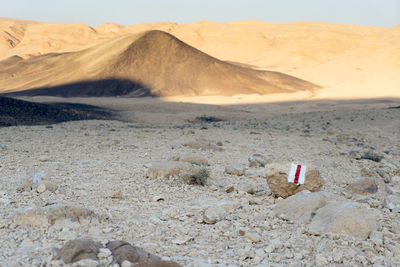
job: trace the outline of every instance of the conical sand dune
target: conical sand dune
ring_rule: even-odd
[[[5,88],[9,91],[18,91],[35,88],[40,89],[26,91],[19,94],[34,95],[90,96],[95,95],[134,94],[134,91],[147,89],[147,94],[159,96],[175,96],[179,95],[188,96],[212,95],[258,94],[281,93],[300,91],[312,91],[318,87],[314,84],[277,72],[260,71],[231,64],[212,57],[188,45],[171,35],[165,32],[154,30],[113,40],[97,46],[78,52],[59,54],[50,54],[29,59],[19,62],[0,72],[0,87]],[[100,94],[93,89],[93,83],[101,93]],[[115,89],[107,92],[109,86]]]

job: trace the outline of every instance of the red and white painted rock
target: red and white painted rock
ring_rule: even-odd
[[[285,198],[295,194],[303,190],[308,190],[312,192],[319,191],[321,188],[323,183],[319,171],[310,166],[306,166],[297,164],[270,164],[266,166],[266,179],[270,189],[275,195],[275,196]]]

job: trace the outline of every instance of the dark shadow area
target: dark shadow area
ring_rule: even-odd
[[[73,104],[43,104],[26,101],[0,96],[0,127],[22,125],[40,125],[57,123],[69,121],[84,120],[91,120],[95,119],[104,120],[117,119],[117,116],[112,111],[98,107],[89,105]]]
[[[189,120],[190,123],[198,123],[200,122],[205,123],[209,123],[225,121],[226,120],[217,117],[204,115],[202,116],[197,117],[193,120]]]
[[[144,97],[155,96],[150,91],[150,90],[140,83],[134,82],[128,79],[116,79],[105,79],[90,81],[84,81],[54,86],[35,88],[22,91],[3,94],[5,96],[45,96],[68,97]]]

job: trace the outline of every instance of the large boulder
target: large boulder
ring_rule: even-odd
[[[174,161],[166,161],[162,162],[156,162],[151,165],[152,166],[148,168],[147,175],[150,178],[164,177],[166,178],[170,176],[178,176],[181,171],[188,172],[193,172],[194,167],[190,163],[186,162]]]
[[[302,185],[297,185],[293,183],[288,183],[288,173],[289,175],[291,164],[268,164],[266,167],[266,179],[270,189],[274,194],[278,197],[286,198],[297,193],[301,191],[306,190],[313,192],[319,191],[323,184],[321,176],[319,171],[310,166],[307,166],[305,176],[305,183]]]
[[[294,195],[282,200],[275,205],[274,210],[275,215],[280,218],[286,220],[296,223],[302,224],[309,223],[316,211],[327,204],[329,201],[333,201],[338,198],[338,197],[330,193],[324,192],[312,192],[305,190]]]
[[[373,210],[359,203],[345,200],[345,201],[331,202],[316,211],[316,214],[309,225],[309,232],[313,234],[320,235],[326,233],[332,233],[340,235],[350,235],[359,238],[364,239],[368,238],[369,234],[377,229],[377,217]]]

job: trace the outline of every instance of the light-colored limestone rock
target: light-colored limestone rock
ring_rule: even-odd
[[[31,207],[18,211],[14,219],[14,223],[21,225],[31,225],[38,226],[47,227],[54,224],[57,220],[64,219],[70,219],[74,221],[84,217],[95,216],[94,212],[82,207],[78,207],[71,204],[63,203],[58,204],[53,204],[48,206],[42,207]]]
[[[372,231],[376,230],[378,226],[377,220],[377,216],[373,210],[362,205],[356,202],[346,201],[330,202],[325,206],[317,210],[315,215],[309,225],[309,233],[320,235],[326,233],[332,233],[340,235],[348,235],[363,239],[366,239]]]
[[[219,206],[215,205],[216,206],[211,206],[207,208],[203,211],[203,219],[205,223],[210,224],[214,224],[224,219],[226,213],[225,209]]]
[[[225,173],[230,175],[243,176],[246,170],[246,168],[242,166],[238,166],[230,165],[232,166],[227,166],[225,169]]]
[[[301,224],[308,223],[315,214],[318,209],[326,205],[329,201],[333,201],[338,198],[335,195],[324,192],[312,192],[305,190],[294,195],[280,201],[275,205],[274,210],[275,215],[280,218]]]

